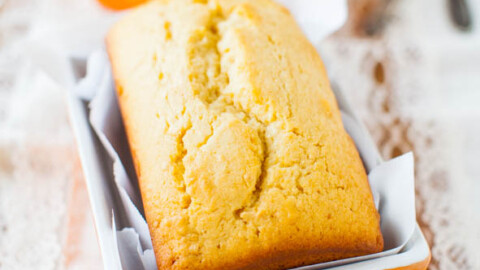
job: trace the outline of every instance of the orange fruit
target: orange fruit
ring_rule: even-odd
[[[138,5],[148,1],[149,0],[98,0],[102,5],[108,8],[116,10],[120,10],[130,8]]]

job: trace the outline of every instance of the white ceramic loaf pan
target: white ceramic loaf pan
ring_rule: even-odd
[[[119,252],[115,236],[116,228],[122,228],[128,224],[118,191],[113,181],[112,161],[89,122],[89,110],[88,101],[79,97],[74,89],[77,83],[86,73],[86,59],[71,59],[71,88],[68,94],[68,100],[70,119],[74,132],[87,186],[99,244],[105,269],[122,269],[131,270],[125,265],[133,265],[131,260],[135,260],[135,256]],[[368,260],[336,266],[330,269],[426,269],[430,260],[430,250],[422,233],[417,223],[413,234],[403,248],[396,254]],[[364,136],[369,138],[364,143],[363,147],[376,150],[368,152],[368,157],[364,157],[377,162],[381,160],[373,141],[365,128],[355,116],[352,109],[340,91],[334,89],[337,100],[342,110],[349,113],[357,123]],[[306,266],[298,269],[320,269],[314,266]]]

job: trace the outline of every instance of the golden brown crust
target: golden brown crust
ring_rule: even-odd
[[[178,0],[174,1],[154,1],[134,11],[114,26],[107,37],[107,46],[117,87],[118,97],[140,185],[142,196],[159,269],[278,269],[338,259],[381,251],[383,246],[379,222],[364,169],[355,147],[343,128],[339,112],[322,63],[316,51],[301,33],[286,9],[268,0]]]

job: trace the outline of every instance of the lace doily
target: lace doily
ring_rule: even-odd
[[[382,11],[388,21],[380,33],[372,34],[359,32],[359,15],[366,10],[360,8],[362,2],[370,4],[377,1],[352,1],[351,19],[344,28],[321,43],[319,47],[325,62],[334,87],[339,87],[348,94],[349,99],[373,136],[384,158],[388,159],[409,151],[414,151],[416,163],[416,191],[417,219],[432,250],[432,261],[429,269],[480,269],[480,258],[478,254],[478,244],[480,240],[480,216],[473,202],[475,186],[474,179],[464,174],[464,163],[470,161],[460,149],[458,141],[465,132],[454,123],[454,119],[445,118],[445,100],[441,98],[438,74],[433,66],[437,59],[412,35],[409,23],[411,7],[414,1],[393,2]]]
[[[22,50],[23,40],[31,28],[39,9],[48,4],[44,1],[18,0],[0,0],[0,269],[95,269],[101,266],[101,259],[97,245],[87,196],[77,156],[76,146],[71,133],[65,101],[65,92],[43,72],[31,65]]]

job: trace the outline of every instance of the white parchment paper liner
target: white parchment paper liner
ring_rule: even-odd
[[[114,213],[114,218],[120,216],[124,219],[121,228],[114,229],[114,238],[117,244],[123,269],[157,269],[148,227],[142,214],[143,209],[139,193],[137,181],[129,154],[129,150],[115,93],[109,62],[104,49],[92,54],[88,61],[87,75],[78,85],[76,89],[79,96],[86,100],[90,100],[90,121],[100,140],[113,161],[113,173],[122,205],[117,207],[119,213]],[[394,254],[399,252],[414,233],[415,223],[413,155],[409,153],[386,162],[381,162],[374,144],[359,121],[356,119],[341,93],[336,93],[342,113],[343,122],[346,129],[356,144],[368,173],[369,180],[381,218],[381,227],[385,244],[384,252],[369,255],[296,268],[297,269],[320,269]],[[116,223],[113,219],[114,228]]]

